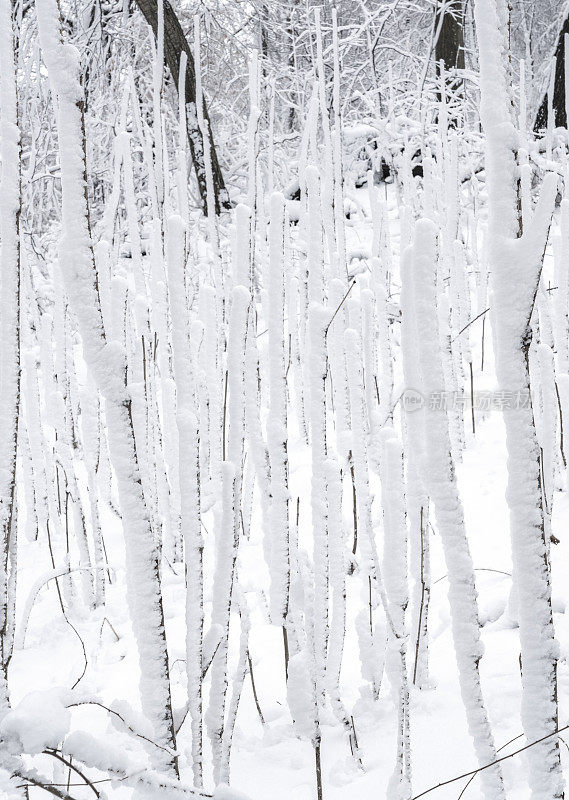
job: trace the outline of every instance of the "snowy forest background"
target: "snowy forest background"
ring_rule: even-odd
[[[569,766],[569,546],[566,533],[569,516],[569,131],[569,6],[555,0],[176,0],[0,0],[0,798],[82,800],[209,798],[220,800],[408,800],[428,796],[434,800],[560,800]]]

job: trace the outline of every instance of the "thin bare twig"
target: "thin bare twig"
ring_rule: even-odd
[[[94,793],[97,798],[100,798],[100,793],[94,786],[90,779],[83,773],[72,763],[71,759],[67,759],[56,750],[52,748],[48,748],[43,751],[45,755],[49,755],[60,761],[71,770],[77,774]]]
[[[483,766],[442,782],[412,797],[410,800],[418,800],[437,789],[455,782],[463,778],[476,775],[480,772],[490,768],[501,762],[506,760],[552,737],[557,735],[563,731],[569,729],[569,725],[566,725],[561,728],[530,743],[507,755],[493,761]]]

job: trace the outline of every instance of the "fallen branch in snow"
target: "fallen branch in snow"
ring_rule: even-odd
[[[251,682],[253,695],[256,708],[262,725],[265,725],[265,720],[259,703],[254,676],[251,658],[249,651],[247,649],[247,655],[249,671]],[[287,630],[283,627],[283,631]]]
[[[71,759],[67,759],[55,749],[49,748],[43,751],[44,754],[49,755],[61,762],[71,770],[73,770],[78,776],[84,780],[86,786],[88,786],[94,793],[97,798],[100,798],[100,793],[86,775],[72,763]]]
[[[511,573],[501,570],[490,568],[474,568],[474,571],[483,571],[496,573],[512,577]],[[433,582],[432,586],[433,585],[437,584],[447,578],[447,573]]]
[[[138,774],[119,776],[114,776],[110,779],[104,779],[105,782],[111,780],[125,783],[130,786],[134,786],[139,783],[150,789],[162,789],[165,793],[170,792],[195,800],[210,800],[214,795],[183,786],[182,784],[170,783],[146,771],[146,774]],[[57,784],[53,784],[46,778],[34,774],[30,771],[24,770],[17,770],[14,775],[32,785],[43,789],[61,800],[77,800],[73,796],[59,788]],[[100,783],[104,781],[96,781],[86,784],[92,786],[92,783]],[[99,798],[100,793],[96,792]],[[154,776],[158,780],[153,780]]]
[[[442,782],[414,796],[409,800],[417,800],[438,789],[453,783],[463,778],[474,776],[483,771],[522,752],[527,750],[538,744],[555,736],[569,728],[569,724],[540,738],[511,753],[481,767]]]
[[[451,339],[451,343],[453,342],[465,331],[475,322],[481,317],[483,317],[489,310],[490,312],[490,307],[488,307],[471,320]]]
[[[468,781],[463,788],[457,800],[461,800],[468,787],[476,777],[476,773],[470,777]],[[507,742],[498,749],[498,753],[504,749],[509,745],[518,739],[523,737],[523,732]]]
[[[347,298],[356,283],[356,279],[354,278],[351,283],[348,289],[343,297],[341,301],[335,310],[331,318],[327,324],[324,331],[324,338],[326,338],[330,327],[336,316],[340,310]]]
[[[15,643],[15,649],[23,649],[25,645],[25,638],[32,610],[38,595],[42,588],[52,580],[80,571],[93,571],[101,567],[96,563],[94,566],[86,567],[78,567],[70,568],[69,565],[53,569],[38,578],[31,588],[22,613],[22,620]],[[67,622],[67,618],[64,612]]]
[[[151,739],[136,731],[125,719],[120,713],[113,709],[106,706],[99,701],[91,700],[85,700],[72,703],[67,705],[68,708],[73,707],[77,707],[83,705],[95,705],[105,710],[119,719],[129,731],[137,737],[172,755],[172,751],[160,745]]]
[[[14,773],[15,777],[20,778],[26,782],[25,786],[31,784],[43,789],[47,792],[63,800],[76,800],[72,796],[58,788],[49,782],[49,779],[41,777],[37,777],[30,772],[23,770],[19,770]]]

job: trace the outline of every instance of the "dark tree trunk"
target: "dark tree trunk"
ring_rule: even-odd
[[[288,46],[288,64],[291,83],[290,98],[290,105],[287,116],[288,128],[288,132],[295,132],[297,127],[298,119],[297,108],[299,99],[295,90],[296,81],[295,70],[296,66],[295,51],[295,42],[297,37],[296,22],[296,8],[298,0],[291,0],[289,9],[287,13],[287,19],[286,38]]]
[[[175,86],[178,87],[181,54],[185,51],[187,58],[185,85],[188,136],[191,156],[197,179],[203,210],[207,214],[207,195],[203,139],[197,120],[196,105],[196,83],[194,59],[181,25],[175,12],[168,0],[164,0],[164,48],[165,58]],[[215,198],[215,213],[219,215],[221,208],[229,208],[229,200],[213,139],[206,103],[204,98],[203,108],[204,118],[208,126]],[[136,0],[137,5],[156,36],[158,29],[158,11],[157,0]]]
[[[435,46],[435,58],[438,65],[442,60],[446,70],[465,69],[463,21],[463,5],[462,0],[439,0],[438,4],[436,29],[441,28]],[[442,25],[440,18],[441,12],[443,14]]]
[[[438,0],[436,24],[436,29],[439,33],[435,45],[435,57],[437,73],[440,76],[441,66],[441,61],[444,67],[447,91],[462,94],[462,79],[456,75],[456,70],[465,70],[463,15],[463,0]]]
[[[556,61],[555,68],[553,99],[553,105],[554,127],[563,127],[567,128],[567,110],[565,106],[565,34],[569,34],[569,17],[567,17],[564,22],[559,35],[555,56]],[[548,124],[548,92],[546,92],[537,113],[533,131],[537,132],[546,128]]]

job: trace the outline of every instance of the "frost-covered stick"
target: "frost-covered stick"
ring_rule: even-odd
[[[213,287],[206,284],[202,284],[199,303],[199,315],[204,327],[203,336],[203,341],[200,351],[207,394],[208,419],[209,471],[212,488],[217,490],[221,483],[221,465],[223,452],[222,431],[222,419],[223,415],[222,402],[222,367],[220,355],[220,333],[217,321],[217,302],[216,293]]]
[[[451,334],[454,344],[458,345],[456,349],[456,359],[460,361],[460,366],[462,370],[462,359],[468,366],[468,372],[470,379],[471,396],[470,401],[471,409],[472,431],[475,435],[474,394],[474,378],[472,356],[470,341],[471,330],[469,324],[471,314],[470,291],[464,247],[461,241],[455,240],[453,244],[453,254],[451,264],[451,284],[452,300],[451,317],[454,309],[454,321],[456,325]]]
[[[338,271],[342,277],[347,270],[346,261],[345,222],[343,188],[342,139],[342,125],[340,95],[340,62],[338,36],[337,8],[332,8],[334,66],[333,73],[333,105],[334,115],[333,144],[334,179],[334,208],[337,254],[338,258]]]
[[[325,684],[325,669],[328,641],[329,567],[328,542],[328,492],[326,476],[327,445],[326,428],[326,376],[327,368],[325,330],[330,316],[328,308],[318,303],[311,303],[309,310],[309,339],[308,372],[310,383],[310,406],[311,454],[311,504],[314,560],[314,654],[317,701],[319,705],[324,702]],[[311,264],[315,271],[319,269],[319,265]]]
[[[149,322],[148,291],[142,265],[142,249],[135,190],[131,143],[131,135],[124,132],[117,137],[123,171],[124,196],[130,241],[131,257],[135,288],[135,294],[134,311],[137,328],[138,336],[150,336]]]
[[[152,64],[153,82],[152,100],[153,110],[153,123],[152,127],[154,138],[154,155],[158,205],[160,214],[165,198],[164,175],[162,157],[163,159],[162,128],[162,112],[161,107],[164,59],[164,0],[157,0],[157,25],[156,46],[151,36],[150,40],[153,57]]]
[[[226,768],[224,764],[225,718],[225,710],[228,679],[228,652],[230,617],[239,535],[242,486],[242,466],[244,454],[246,407],[246,355],[247,329],[251,296],[245,286],[236,286],[232,294],[228,336],[227,369],[227,383],[229,396],[227,406],[229,431],[227,438],[227,457],[222,464],[222,516],[215,540],[216,552],[212,607],[212,625],[220,625],[222,632],[222,637],[211,667],[211,683],[206,721],[212,745],[214,782],[219,783]]]
[[[39,527],[41,534],[48,534],[48,544],[50,543],[49,532],[50,523],[54,541],[61,544],[64,538],[62,533],[56,495],[56,470],[53,458],[45,438],[40,413],[40,403],[36,359],[30,350],[24,350],[23,355],[24,377],[25,391],[22,392],[29,439],[36,494]],[[44,339],[51,334],[52,329],[48,315],[44,313],[41,330]],[[71,596],[71,579],[68,577],[61,581],[68,604]],[[50,367],[50,360],[41,358],[46,374]],[[47,338],[47,342],[51,343],[51,338]],[[45,347],[44,353],[51,347]]]
[[[349,458],[349,448],[350,410],[344,341],[344,333],[346,326],[346,310],[342,303],[346,294],[345,282],[337,278],[329,282],[328,291],[330,308],[339,311],[329,324],[326,335],[327,341],[327,347],[333,394],[334,416],[336,436],[336,449],[341,459],[342,463]]]
[[[361,282],[360,299],[362,314],[362,331],[361,336],[363,360],[366,418],[367,431],[372,429],[372,421],[376,413],[378,404],[377,379],[378,368],[377,361],[377,329],[376,310],[374,300],[374,295],[371,289],[367,288],[365,277]]]
[[[84,569],[80,575],[83,599],[88,608],[93,608],[95,604],[94,585],[94,577],[91,567],[91,557],[89,549],[85,516],[82,499],[80,495],[73,452],[77,439],[71,394],[71,377],[75,371],[69,331],[70,323],[68,306],[61,283],[57,289],[62,301],[59,308],[59,331],[61,338],[59,345],[58,387],[60,396],[58,407],[60,412],[56,426],[57,436],[55,446],[56,459],[62,468],[65,496],[70,500],[73,525],[73,533],[76,541],[79,557],[79,565]],[[66,535],[68,557],[69,555],[69,539]],[[67,499],[65,503],[67,511]]]
[[[379,626],[374,624],[373,611],[377,603],[377,593],[385,595],[381,584],[381,573],[375,541],[372,517],[372,501],[369,482],[369,468],[366,432],[365,403],[360,336],[354,328],[348,328],[345,333],[345,350],[350,356],[347,360],[348,382],[350,393],[351,431],[351,449],[353,462],[353,483],[355,491],[355,508],[361,555],[361,569],[364,580],[363,589],[368,597],[368,609],[362,609],[357,622],[360,646],[360,659],[362,663],[362,670],[371,682],[374,698],[379,695],[383,670],[383,661],[380,654],[382,643],[382,632]],[[384,609],[388,612],[387,602],[382,598]]]
[[[19,218],[21,207],[20,147],[11,3],[7,0],[0,0],[0,121],[2,169],[0,183],[0,298],[1,328],[0,417],[2,425],[0,452],[0,722],[10,709],[8,678],[8,666],[11,654],[9,639],[10,590],[15,591],[15,586],[10,586],[9,567],[12,536],[16,534],[15,523],[16,463],[20,386],[20,255]],[[15,798],[23,795],[12,776],[20,760],[9,754],[0,736],[0,770],[6,771],[11,794]]]
[[[552,57],[550,65],[550,72],[547,96],[547,119],[546,142],[546,158],[550,161],[552,157],[553,137],[553,133],[555,124],[555,120],[553,108],[553,101],[555,82],[556,62],[555,57]]]
[[[167,235],[167,257],[172,339],[173,368],[176,387],[176,421],[178,433],[178,467],[179,493],[181,500],[181,527],[184,543],[186,589],[186,665],[188,704],[192,733],[191,755],[194,785],[203,786],[202,765],[202,674],[204,613],[203,608],[203,541],[201,529],[200,494],[199,423],[195,412],[192,369],[193,365],[190,352],[186,292],[184,280],[186,231],[182,218],[176,215],[168,218]]]
[[[557,441],[557,407],[555,367],[552,346],[542,338],[536,349],[538,374],[539,378],[540,412],[540,424],[538,428],[536,417],[536,430],[540,444],[541,462],[541,486],[542,490],[545,533],[547,543],[551,538],[551,519],[552,515],[558,452]],[[545,301],[540,302],[540,306],[545,305]]]
[[[142,264],[142,248],[136,200],[130,135],[124,131],[117,138],[122,157],[124,196],[131,251],[131,258],[134,281],[134,295],[132,299],[132,305],[135,322],[134,329],[127,329],[133,340],[131,346],[133,351],[128,376],[128,383],[133,401],[133,420],[144,490],[151,514],[152,525],[156,536],[159,528],[157,502],[155,487],[155,463],[151,430],[152,423],[149,390],[150,371],[147,364],[147,352],[153,337],[150,325],[150,315],[148,291]]]
[[[379,395],[380,425],[391,417],[393,405],[393,391],[394,381],[391,325],[389,319],[388,302],[388,287],[389,273],[385,285],[376,284],[376,310],[378,337],[379,369]],[[372,270],[374,265],[378,268],[377,260],[372,260]]]
[[[349,735],[351,751],[357,762],[361,765],[361,756],[350,716],[341,698],[340,678],[346,630],[346,585],[347,557],[346,534],[342,516],[342,496],[341,475],[338,463],[335,459],[329,458],[326,463],[326,478],[328,489],[329,514],[328,521],[329,552],[330,592],[333,611],[330,624],[329,647],[326,668],[327,693],[336,717],[342,724]]]
[[[565,198],[560,203],[559,232],[559,237],[555,237],[553,242],[554,264],[554,285],[558,288],[555,293],[553,322],[554,326],[554,341],[556,352],[557,391],[559,396],[559,408],[562,419],[560,427],[561,438],[564,434],[562,421],[566,422],[569,418],[569,279],[567,267],[567,259],[569,255],[569,199]]]
[[[305,597],[305,640],[301,649],[291,659],[289,665],[289,675],[287,683],[287,697],[288,705],[295,727],[300,735],[310,740],[314,750],[317,800],[323,800],[321,757],[322,732],[320,718],[321,714],[318,696],[318,683],[314,634],[315,636],[314,623],[315,597],[314,573],[306,562],[308,558],[299,560],[302,587]]]
[[[317,5],[314,9],[314,14],[316,41],[316,70],[320,113],[324,143],[322,162],[321,191],[322,206],[321,210],[322,224],[325,232],[329,258],[333,277],[339,276],[334,204],[335,200],[335,171],[333,145],[326,91],[326,80],[323,53],[323,46],[320,14],[321,8]],[[317,156],[316,127],[313,131],[313,156]]]
[[[240,203],[235,207],[235,226],[232,244],[232,277],[234,285],[241,285],[251,290],[250,260],[251,236],[251,211],[247,205]]]
[[[148,399],[148,372],[147,357],[149,336],[139,332],[138,325],[131,320],[138,299],[135,293],[127,291],[127,315],[125,329],[127,349],[127,388],[132,401],[132,417],[143,490],[149,513],[153,534],[158,542],[159,536],[159,522],[156,501],[156,484],[154,480],[154,461],[151,449],[150,424],[150,411]]]
[[[234,674],[231,697],[229,704],[223,740],[223,749],[222,766],[220,776],[220,783],[229,784],[231,752],[235,725],[244,682],[250,664],[249,649],[250,617],[246,597],[237,584],[235,588],[236,604],[238,606],[241,628],[238,663]],[[255,686],[251,672],[252,685]]]
[[[129,66],[129,81],[131,105],[135,130],[138,132],[138,137],[141,142],[148,179],[148,192],[150,196],[153,219],[159,219],[161,206],[158,200],[157,178],[155,172],[155,167],[153,153],[153,149],[154,143],[152,139],[152,132],[148,130],[148,125],[143,121],[141,111],[139,104],[139,96],[133,68]],[[126,130],[126,107],[123,115],[121,112],[121,121],[122,125],[121,132]],[[154,48],[153,42],[150,47]]]
[[[417,338],[413,299],[407,278],[413,268],[411,248],[407,248],[402,258],[401,315],[401,348],[404,383],[406,394],[404,401],[404,445],[407,459],[406,494],[410,541],[410,569],[413,586],[411,602],[411,634],[414,653],[412,679],[413,684],[422,687],[428,683],[429,664],[428,617],[431,586],[429,528],[428,524],[429,502],[421,475],[420,462],[424,442],[420,415],[411,403],[414,399],[419,399],[418,392],[421,384],[420,369],[416,344]]]
[[[434,505],[436,522],[443,546],[448,575],[452,630],[462,696],[469,728],[480,766],[496,761],[496,751],[481,688],[479,664],[482,653],[479,628],[474,572],[466,535],[462,505],[459,495],[451,452],[448,416],[445,407],[414,412],[423,415],[424,454],[423,479]],[[421,370],[421,383],[420,390],[424,398],[436,397],[444,383],[437,309],[436,286],[437,245],[436,226],[430,220],[420,219],[416,225],[413,249],[413,263],[404,262],[405,270],[402,280],[406,282],[416,321],[416,340]],[[480,773],[486,800],[501,800],[505,797],[501,771],[498,766]]]
[[[211,152],[211,138],[209,129],[209,120],[205,120],[201,72],[201,32],[200,15],[196,14],[194,18],[194,60],[196,83],[196,111],[198,124],[202,135],[204,156],[204,163],[206,184],[207,214],[210,239],[216,271],[216,279],[219,283],[217,289],[221,296],[223,292],[223,277],[221,264],[219,256],[219,234],[217,226],[217,218],[215,212],[215,196]]]
[[[284,238],[285,208],[284,195],[274,192],[270,200],[268,300],[269,304],[268,329],[269,343],[269,415],[267,423],[267,441],[271,471],[271,501],[269,514],[270,530],[271,622],[286,627],[290,583],[289,522],[288,457],[286,355],[284,316],[285,303],[284,262]]]
[[[222,772],[224,751],[223,743],[225,708],[228,678],[227,672],[228,640],[233,581],[238,540],[238,532],[235,525],[235,466],[226,459],[222,464],[222,509],[221,526],[216,544],[216,559],[212,611],[212,624],[221,626],[223,633],[211,666],[211,681],[209,699],[209,706],[206,713],[206,723],[211,742],[213,763],[213,776],[215,784],[219,784]]]
[[[168,661],[163,616],[158,552],[154,541],[141,485],[132,420],[131,400],[125,386],[126,360],[124,351],[119,342],[109,342],[105,336],[98,292],[96,270],[90,234],[89,215],[84,179],[86,168],[83,118],[84,102],[80,79],[79,55],[76,49],[62,40],[59,11],[56,0],[41,0],[37,6],[40,40],[53,94],[57,99],[57,118],[62,190],[62,237],[60,243],[60,261],[65,277],[68,294],[79,323],[85,359],[105,399],[110,450],[119,488],[126,550],[127,590],[139,655],[141,674],[140,692],[142,708],[152,725],[155,740],[164,746],[164,750],[152,749],[152,760],[156,768],[174,774],[178,773],[168,671]]]
[[[91,525],[94,557],[95,577],[94,600],[96,606],[102,606],[105,602],[105,586],[104,551],[99,509],[99,502],[96,472],[100,456],[101,445],[100,440],[100,400],[92,378],[88,376],[85,390],[81,392],[81,419],[84,461],[87,474],[87,482],[91,515]]]
[[[321,200],[320,177],[318,169],[310,164],[306,169],[306,174],[308,205],[307,223],[308,229],[307,234],[308,238],[307,273],[308,301],[309,305],[313,303],[324,303],[324,281],[322,239],[322,215]]]
[[[178,197],[179,212],[186,227],[186,231],[189,224],[188,180],[187,167],[187,123],[185,103],[186,90],[185,86],[187,59],[187,54],[183,51],[180,57],[180,68],[178,80],[178,96],[179,100],[178,113],[179,136],[178,143],[177,191]],[[188,246],[188,242],[186,242],[186,250]]]
[[[354,469],[354,481],[356,490],[358,527],[364,558],[368,563],[364,566],[369,570],[373,580],[379,582],[380,571],[372,520],[372,498],[370,489],[369,465],[367,439],[367,426],[363,377],[362,352],[361,338],[357,330],[349,327],[345,332],[345,349],[349,357],[347,361],[348,384],[350,393],[351,431],[351,447]]]
[[[475,13],[479,51],[481,99],[480,113],[486,140],[486,177],[488,196],[488,250],[492,291],[493,321],[496,374],[500,391],[516,393],[518,401],[503,409],[508,455],[508,498],[513,562],[519,620],[522,669],[522,724],[528,741],[536,741],[558,727],[557,684],[557,646],[554,634],[549,573],[540,480],[539,452],[531,403],[531,391],[528,368],[528,352],[531,339],[530,321],[538,285],[557,188],[557,176],[547,174],[531,222],[520,238],[516,186],[516,132],[511,120],[506,65],[506,11],[502,2],[498,6],[495,0],[475,0]],[[545,740],[528,751],[529,779],[533,800],[552,800],[563,796],[563,783],[558,738]]]
[[[298,164],[298,174],[301,208],[301,220],[306,210],[306,169],[308,162],[310,147],[317,127],[319,102],[318,95],[318,84],[314,81],[310,101],[306,117],[306,121],[303,132],[299,149]]]
[[[440,280],[442,270],[437,270],[438,294],[437,300],[438,322],[438,330],[441,342],[441,351],[444,382],[443,391],[449,392],[453,396],[462,396],[463,388],[462,363],[458,367],[453,350],[451,322],[450,318],[451,314],[448,295],[442,288]],[[464,420],[462,402],[449,403],[450,434],[453,459],[460,463],[465,445]]]
[[[247,131],[247,158],[248,168],[247,191],[247,204],[251,211],[250,273],[252,285],[256,291],[258,287],[258,276],[256,272],[256,251],[257,217],[259,198],[259,192],[257,166],[257,160],[259,148],[259,126],[261,117],[259,83],[259,62],[257,50],[253,50],[249,58],[249,113]]]
[[[268,137],[267,176],[267,193],[270,198],[274,190],[274,129],[276,92],[274,77],[270,82],[268,91],[270,96],[269,117],[267,136]]]
[[[23,496],[27,515],[27,520],[25,532],[28,541],[36,541],[39,533],[38,505],[33,470],[33,466],[28,434],[24,419],[25,413],[22,408],[22,412],[19,417],[18,438],[18,449],[21,455],[24,486]]]
[[[411,785],[409,698],[407,667],[407,653],[406,612],[408,601],[407,568],[407,528],[405,514],[405,503],[402,447],[392,428],[382,430],[381,478],[382,482],[382,501],[384,521],[383,573],[385,577],[385,586],[394,630],[389,634],[386,668],[397,700],[398,718],[397,751],[395,768],[389,783],[388,796],[407,798],[412,794]]]
[[[260,374],[259,355],[257,346],[256,323],[256,313],[252,303],[247,327],[245,385],[245,430],[248,447],[248,453],[253,461],[260,495],[260,504],[264,530],[268,531],[270,527],[269,517],[270,499],[270,465],[268,448],[265,442],[261,422]],[[267,563],[270,564],[270,539],[267,535],[263,541],[264,552]]]
[[[538,314],[533,314],[532,327],[534,334],[532,349],[535,347],[535,360],[530,350],[530,378],[532,385],[538,386],[539,408],[535,411],[536,430],[541,447],[542,489],[544,500],[544,517],[546,524],[550,523],[554,491],[554,483],[558,468],[558,425],[557,420],[559,408],[555,359],[554,348],[553,323],[551,313],[551,299],[542,282],[540,282],[537,300]],[[534,374],[532,368],[534,359],[537,364],[537,380],[533,385]],[[547,531],[547,542],[550,538],[549,531]]]
[[[147,348],[149,365],[148,372],[148,387],[150,418],[151,450],[154,459],[157,488],[156,492],[158,519],[158,528],[163,523],[163,555],[173,563],[184,561],[180,517],[179,478],[178,474],[179,460],[175,402],[168,318],[168,294],[162,238],[162,223],[156,218],[151,221],[150,260],[150,299],[151,339]],[[186,231],[186,253],[188,235]]]
[[[564,197],[560,205],[560,219],[559,224],[560,240],[558,246],[554,248],[554,285],[558,288],[555,294],[554,317],[554,325],[555,343],[557,354],[557,363],[559,370],[562,374],[569,373],[569,273],[567,266],[569,255],[569,198]]]
[[[289,281],[287,292],[287,309],[290,352],[294,390],[294,403],[298,430],[304,442],[308,445],[308,436],[307,417],[305,407],[305,395],[301,355],[301,322],[300,315],[301,293],[301,283],[296,275],[292,275]]]

